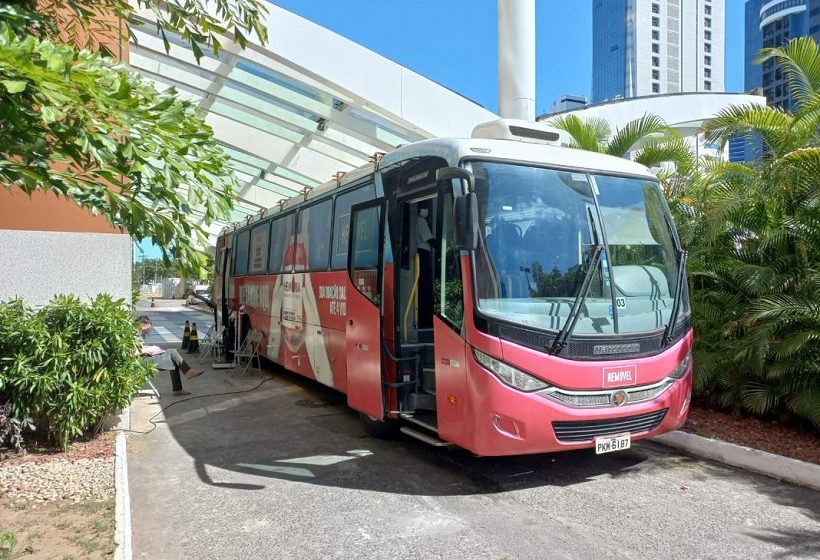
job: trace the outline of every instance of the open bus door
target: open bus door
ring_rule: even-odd
[[[233,292],[232,264],[233,235],[227,235],[222,238],[222,246],[219,254],[221,274],[217,275],[214,286],[214,294],[217,304],[215,312],[216,317],[215,328],[222,327],[222,343],[225,355],[223,359],[227,362],[232,362],[235,342],[235,336],[229,321],[232,303],[231,299]]]
[[[384,415],[384,405],[382,377],[382,343],[383,331],[381,307],[382,301],[382,289],[385,201],[381,198],[352,206],[351,210],[348,252],[348,273],[346,338],[347,394],[349,406],[375,419],[382,419]]]

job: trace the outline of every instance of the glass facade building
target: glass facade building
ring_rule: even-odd
[[[785,44],[792,38],[809,35],[820,43],[820,0],[747,0],[745,7],[745,56],[744,89],[748,92],[758,90],[766,97],[768,105],[779,107],[789,110],[793,108],[793,101],[790,94],[786,77],[773,59],[761,65],[755,62],[762,48],[776,47]],[[730,160],[735,161],[749,161],[759,158],[762,153],[762,145],[758,139],[734,139],[730,145]]]
[[[762,65],[755,63],[761,48],[776,47],[786,43],[792,38],[809,35],[820,43],[820,0],[747,0],[745,14],[745,87],[747,91],[761,87],[769,104],[791,110],[793,104],[785,77],[774,61],[768,61]]]
[[[593,63],[592,102],[596,103],[609,99],[625,97],[626,55],[626,14],[627,2],[622,0],[594,0],[593,9]]]
[[[725,0],[593,0],[593,57],[592,104],[609,100],[667,93],[696,92],[724,92]]]

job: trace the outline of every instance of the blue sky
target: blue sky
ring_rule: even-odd
[[[274,0],[273,3],[317,23],[468,97],[495,112],[497,108],[497,0]],[[545,113],[555,98],[565,93],[589,95],[591,90],[592,0],[536,0],[537,81],[536,108],[538,114]],[[744,0],[726,0],[726,91],[743,91],[743,52]]]

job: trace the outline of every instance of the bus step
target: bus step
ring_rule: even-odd
[[[454,445],[442,440],[434,436],[423,433],[407,426],[400,427],[400,432],[433,446],[438,447],[446,447]]]
[[[437,421],[435,413],[426,413],[422,412],[412,413],[404,412],[399,415],[402,419],[436,433],[438,432],[437,425]]]
[[[436,399],[434,394],[422,393],[413,393],[408,396],[409,404],[409,408],[413,410],[436,411]]]
[[[412,387],[416,385],[416,381],[409,381],[407,382],[398,382],[394,383],[384,382],[381,384],[385,387],[389,388],[393,388]]]

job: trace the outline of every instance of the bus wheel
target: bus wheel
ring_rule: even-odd
[[[361,421],[368,433],[372,436],[378,438],[389,438],[397,433],[399,426],[397,420],[386,418],[383,420],[379,420],[360,412],[359,415]]]

